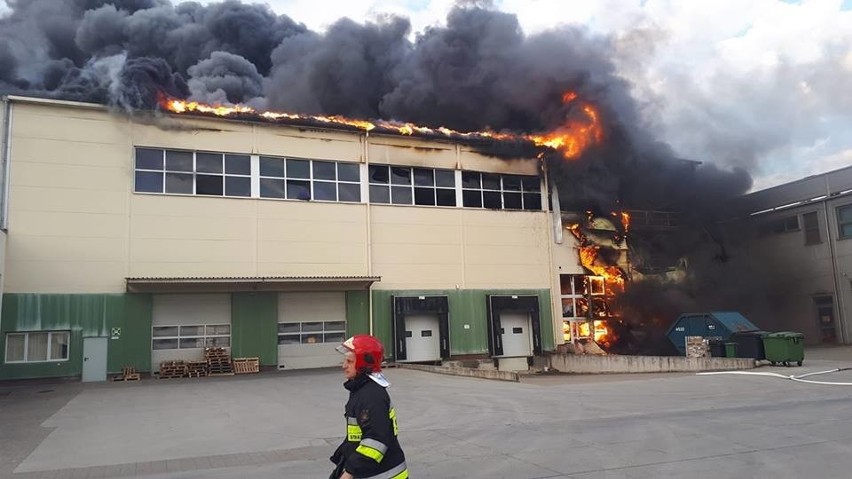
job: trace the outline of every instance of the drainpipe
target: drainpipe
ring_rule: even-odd
[[[0,145],[2,149],[0,160],[0,179],[3,190],[0,199],[0,216],[0,228],[3,232],[7,231],[9,176],[9,169],[8,165],[11,157],[11,148],[10,144],[11,134],[11,115],[12,103],[7,97],[2,100],[4,108],[2,139]],[[5,266],[0,272],[0,297],[2,297],[5,278]],[[2,331],[2,311],[0,311],[0,331]],[[5,251],[0,252],[5,260]]]
[[[828,182],[828,176],[825,177],[826,189],[826,197],[823,203],[823,210],[825,217],[828,240],[833,276],[833,283],[835,296],[837,299],[837,326],[840,332],[840,343],[845,344],[848,342],[846,334],[843,293],[840,287],[840,278],[839,278],[834,235],[830,226],[828,203],[831,197],[830,188]]]
[[[8,230],[8,211],[9,189],[9,163],[11,156],[12,103],[7,97],[4,101],[5,105],[4,112],[4,125],[2,141],[3,148],[2,151],[2,159],[0,159],[0,179],[2,183],[3,192],[0,198],[0,215],[2,215],[2,219],[0,219],[0,229],[4,231]]]
[[[369,186],[361,192],[366,194],[364,199],[366,202],[366,243],[367,265],[367,273],[368,277],[372,277],[372,236],[371,203],[369,200]],[[371,282],[368,287],[368,316],[369,334],[372,336],[374,332],[373,307],[373,302],[372,293],[373,283]],[[369,131],[366,131],[364,138],[364,148],[363,152],[364,156],[366,173],[365,184],[369,185]]]

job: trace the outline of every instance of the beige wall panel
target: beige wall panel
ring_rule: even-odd
[[[136,215],[131,220],[131,230],[134,243],[152,239],[199,240],[221,240],[254,241],[256,225],[254,219],[249,217],[236,217],[228,218],[226,222],[214,218],[193,216],[178,217],[170,216]]]
[[[381,282],[374,283],[374,289],[400,289],[405,288],[428,289],[439,289],[454,288],[458,285],[462,287],[463,268],[461,264],[422,264],[382,263],[374,265],[373,274],[382,278]]]
[[[368,146],[369,159],[371,163],[417,166],[433,168],[455,169],[457,162],[456,148],[453,144],[403,138],[371,137]]]
[[[466,287],[470,289],[499,288],[551,288],[551,279],[545,265],[494,264],[481,267],[474,267],[468,266],[465,272]]]
[[[130,174],[128,169],[120,168],[99,167],[27,162],[13,164],[11,179],[11,184],[17,186],[52,187],[58,190],[83,189],[105,191],[127,191],[130,184]]]
[[[553,263],[556,268],[558,274],[584,274],[584,271],[579,261],[576,238],[572,236],[563,236],[563,244],[554,244],[552,250]]]
[[[401,206],[385,205],[373,205],[371,209],[372,221],[373,225],[379,225],[383,224],[394,225],[399,225],[405,227],[412,225],[453,225],[457,226],[461,224],[463,212],[461,208],[448,208]]]
[[[257,212],[260,219],[280,219],[290,221],[295,220],[299,221],[324,222],[342,222],[362,224],[366,217],[366,205],[360,204],[354,204],[323,202],[313,202],[278,200],[257,200]]]
[[[372,249],[373,273],[382,276],[382,282],[376,284],[378,288],[410,287],[451,288],[463,283],[463,260],[461,214],[458,209],[388,206],[373,206],[372,211]]]
[[[78,189],[63,189],[22,186],[12,186],[10,190],[9,203],[10,212],[9,223],[11,229],[16,222],[18,216],[25,212],[52,212],[98,214],[115,214],[126,215],[127,207],[127,193],[123,191],[97,191]]]
[[[146,262],[130,262],[125,277],[167,277],[171,278],[178,277],[251,277],[257,275],[253,263],[241,262],[180,262],[150,261]]]
[[[12,132],[13,138],[21,137],[30,138],[42,138],[67,141],[73,143],[77,142],[90,143],[121,144],[128,144],[129,130],[129,122],[123,117],[110,115],[105,112],[89,111],[77,109],[54,108],[16,103],[14,107],[14,118],[12,124]]]
[[[252,126],[235,122],[215,121],[170,117],[165,117],[155,122],[148,124],[133,122],[131,138],[133,146],[148,146],[160,148],[166,148],[237,153],[249,154],[253,152],[254,135]]]
[[[460,225],[410,224],[396,224],[382,223],[374,224],[372,231],[374,245],[391,244],[401,244],[424,245],[433,244],[446,245],[450,244],[461,245],[462,241],[462,229]]]
[[[40,260],[47,261],[123,261],[126,257],[124,239],[87,237],[51,236],[43,236],[15,234],[10,238],[9,247],[17,260],[25,261],[29,260],[36,261]]]
[[[147,262],[216,263],[244,263],[247,267],[254,262],[254,241],[195,239],[152,239],[135,239],[131,242],[130,255],[130,260],[135,263]]]
[[[366,276],[367,272],[363,263],[310,264],[305,264],[278,262],[263,262],[258,264],[257,276]]]
[[[258,126],[256,132],[256,153],[262,155],[296,157],[358,162],[362,159],[363,154],[362,137],[360,133],[341,133],[315,129],[278,128]]]
[[[366,249],[364,245],[344,241],[308,242],[280,241],[260,241],[259,246],[258,258],[259,266],[268,263],[279,263],[299,265],[304,268],[313,265],[324,271],[328,271],[327,266],[341,263],[349,263],[362,265],[364,271],[366,268]]]
[[[385,264],[405,264],[409,265],[422,264],[443,264],[447,265],[458,264],[462,261],[462,251],[459,245],[441,245],[435,244],[431,245],[421,244],[399,244],[374,245],[373,254],[373,261],[374,265]]]
[[[122,215],[111,215],[83,213],[24,211],[16,211],[15,220],[11,229],[15,236],[49,236],[92,238],[111,238],[125,240],[127,233],[126,217]]]
[[[13,154],[16,165],[22,162],[31,162],[58,164],[64,164],[69,163],[81,166],[130,168],[133,155],[132,145],[126,140],[121,143],[111,144],[73,142],[57,139],[51,139],[16,137],[13,141]]]
[[[530,175],[535,175],[540,174],[538,160],[534,159],[509,159],[486,155],[468,147],[462,146],[461,145],[459,159],[462,169],[472,171]]]
[[[125,262],[69,261],[25,261],[11,260],[11,253],[6,264],[5,285],[5,293],[121,293],[125,291]]]
[[[227,227],[226,218],[233,218],[254,217],[256,210],[256,200],[237,198],[224,198],[189,196],[149,194],[132,194],[130,203],[132,215],[141,215],[187,217],[200,217],[218,219],[222,227]]]

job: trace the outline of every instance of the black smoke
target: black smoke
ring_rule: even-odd
[[[243,103],[272,110],[398,120],[465,131],[486,129],[522,133],[544,133],[561,124],[580,103],[562,104],[562,96],[568,89],[598,108],[604,123],[604,141],[570,163],[554,153],[546,161],[562,193],[562,208],[606,214],[619,209],[643,209],[678,212],[681,222],[678,234],[642,239],[637,231],[633,235],[664,263],[672,264],[685,258],[695,265],[729,260],[717,223],[720,203],[751,188],[750,174],[741,169],[729,171],[714,166],[713,158],[678,159],[667,145],[658,142],[631,95],[631,84],[620,76],[611,59],[617,55],[615,40],[576,26],[564,26],[533,35],[524,34],[516,16],[493,9],[488,2],[462,2],[451,10],[444,25],[431,27],[413,36],[409,19],[389,15],[362,24],[343,17],[321,34],[286,16],[275,13],[267,6],[231,0],[205,5],[194,2],[174,3],[168,0],[6,0],[11,11],[0,19],[0,92],[104,103],[129,111],[156,108],[161,94],[209,102]],[[699,281],[688,297],[701,289]]]

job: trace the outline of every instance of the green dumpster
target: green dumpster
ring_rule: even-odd
[[[732,358],[736,358],[737,356],[737,343],[733,342],[726,342],[725,345],[725,353],[726,351],[725,357]]]
[[[766,335],[763,339],[766,354],[766,358],[772,365],[779,364],[783,364],[787,366],[794,362],[801,366],[803,362],[804,354],[804,334],[795,332],[777,332]]]

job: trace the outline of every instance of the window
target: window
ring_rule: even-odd
[[[780,234],[797,231],[799,230],[798,216],[791,216],[783,218],[767,221],[759,225],[759,234],[762,236]]]
[[[451,170],[420,168],[401,167],[382,165],[370,165],[369,170],[370,203],[434,206],[456,206],[455,179],[455,172]]]
[[[837,208],[839,238],[841,239],[852,238],[852,205],[848,205]]]
[[[6,333],[6,348],[5,363],[32,362],[64,361],[69,359],[69,349],[70,331],[47,331],[43,332]]]
[[[805,238],[805,244],[808,245],[818,244],[822,243],[817,212],[804,213],[802,217],[803,218]]]
[[[278,345],[295,344],[339,343],[341,343],[346,339],[345,334],[345,321],[315,321],[311,322],[278,323]]]
[[[218,325],[198,325],[176,326],[154,326],[152,330],[152,350],[180,349],[199,349],[207,347],[230,347],[230,325],[222,324]]]
[[[538,210],[542,209],[541,198],[540,179],[536,176],[528,176],[472,172],[462,172],[463,206],[468,207],[495,209]]]
[[[251,169],[249,156],[232,154],[144,148],[136,148],[135,169],[135,192],[220,196],[251,197]]]
[[[267,198],[352,202],[360,202],[360,170],[358,164],[302,159],[267,157],[260,157],[260,197]]]

